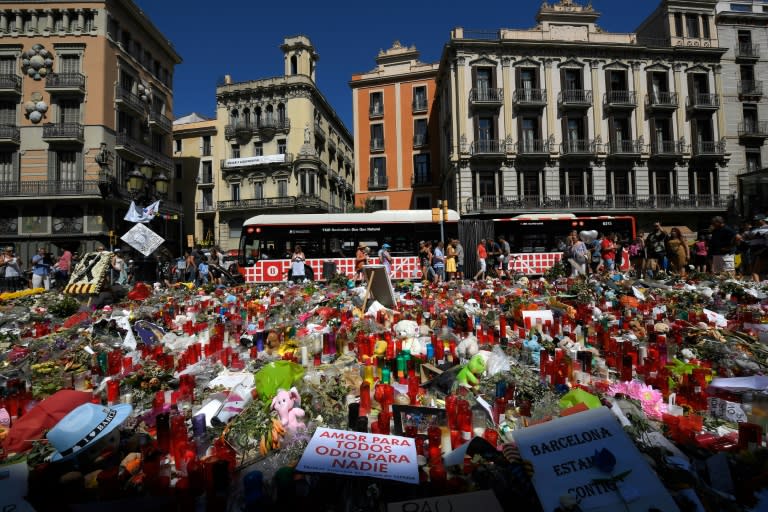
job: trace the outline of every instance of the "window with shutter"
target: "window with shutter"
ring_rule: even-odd
[[[75,74],[80,72],[80,59],[79,55],[62,55],[59,60],[59,70],[61,74]]]
[[[71,151],[59,151],[55,153],[55,161],[56,163],[54,179],[61,182],[69,182],[77,180],[77,160],[78,162],[77,152]]]
[[[76,101],[61,101],[59,104],[59,123],[80,123],[80,103]]]
[[[0,102],[0,125],[16,125],[16,105],[12,102]]]
[[[0,182],[10,182],[15,181],[14,162],[14,156],[15,152],[8,151],[0,152]]]
[[[16,75],[16,58],[9,56],[2,56],[0,59],[0,75]]]

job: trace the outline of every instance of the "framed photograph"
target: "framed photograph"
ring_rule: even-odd
[[[394,435],[404,435],[407,429],[416,434],[422,434],[426,435],[430,426],[447,426],[447,417],[444,409],[405,405],[393,405]]]

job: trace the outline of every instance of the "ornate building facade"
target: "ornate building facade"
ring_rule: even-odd
[[[90,0],[71,2],[40,0],[26,2],[4,0],[0,2],[0,205],[0,244],[14,245],[26,262],[38,244],[52,251],[65,247],[83,252],[110,241],[109,233],[120,237],[129,227],[122,220],[131,198],[149,194],[171,198],[161,205],[167,221],[153,221],[152,228],[167,239],[172,250],[179,242],[180,207],[173,202],[175,197],[170,143],[173,96],[172,88],[174,68],[181,60],[171,44],[132,1]],[[127,190],[129,174],[142,168],[145,187]]]
[[[285,72],[283,76],[233,83],[229,77],[217,89],[217,127],[216,142],[221,158],[215,172],[215,210],[209,213],[218,225],[218,243],[225,249],[236,249],[243,222],[254,215],[272,213],[319,213],[348,211],[353,205],[354,181],[353,137],[315,84],[315,70],[319,57],[307,36],[293,36],[285,39],[282,47],[285,63]]]
[[[413,47],[404,47],[397,41],[392,48],[380,52],[376,59],[377,67],[370,72],[353,75],[350,84],[353,95],[355,154],[355,167],[359,171],[356,183],[356,204],[361,207],[370,199],[377,209],[428,209],[434,206],[441,197],[441,182],[439,137],[430,137],[429,133],[436,134],[438,126],[437,110],[433,109],[438,65],[419,62],[419,52]]]
[[[698,223],[702,213],[724,213],[731,205],[731,182],[727,162],[721,57],[726,51],[719,42],[715,22],[715,0],[665,0],[633,34],[607,33],[597,25],[599,14],[590,7],[568,0],[553,4],[544,3],[538,12],[536,28],[476,33],[456,28],[444,49],[437,81],[441,141],[446,172],[445,194],[463,215],[492,217],[520,212],[568,212],[588,214],[631,214],[639,217],[641,225],[661,216],[665,223]]]
[[[764,143],[768,136],[768,104],[765,99],[764,80],[768,75],[768,4],[762,1],[745,0],[732,2],[718,1],[716,21],[720,45],[728,48],[722,59],[723,75],[732,78],[724,83],[724,106],[726,121],[727,150],[731,155],[730,187],[738,192],[737,211],[746,218],[758,213],[765,213],[768,208],[768,180],[765,172],[761,172],[768,162],[768,151]]]

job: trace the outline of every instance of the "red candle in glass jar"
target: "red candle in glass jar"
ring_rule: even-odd
[[[360,404],[359,413],[360,416],[366,416],[370,413],[371,407],[371,403],[370,384],[364,380],[360,387],[360,399],[359,406]]]

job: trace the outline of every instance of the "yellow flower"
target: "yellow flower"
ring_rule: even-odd
[[[0,301],[12,300],[15,299],[28,296],[36,295],[44,292],[46,290],[43,288],[34,288],[12,292],[7,292],[0,294]]]

